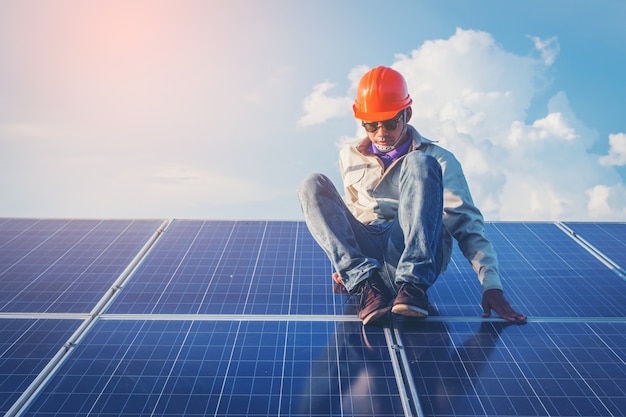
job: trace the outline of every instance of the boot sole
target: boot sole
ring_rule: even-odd
[[[391,307],[386,307],[374,311],[364,318],[362,320],[363,325],[367,325],[370,322],[374,322],[380,319],[384,316],[388,314],[391,309]]]
[[[418,307],[406,304],[398,304],[394,305],[391,311],[395,314],[404,316],[413,317],[419,317],[423,318],[428,316],[428,311]]]

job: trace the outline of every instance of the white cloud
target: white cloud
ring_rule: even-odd
[[[405,75],[414,103],[412,124],[425,136],[439,141],[440,145],[452,151],[462,163],[475,200],[488,220],[545,220],[624,219],[626,190],[618,173],[610,165],[624,165],[626,157],[626,134],[611,135],[611,151],[599,161],[589,150],[598,139],[598,134],[575,116],[565,92],[556,93],[547,104],[545,114],[533,120],[526,120],[531,103],[546,88],[548,66],[554,63],[559,51],[557,38],[543,40],[531,36],[535,48],[541,52],[541,58],[512,54],[499,45],[489,33],[458,29],[451,38],[427,41],[408,55],[399,54],[391,65]],[[360,66],[351,72],[351,80],[365,71]],[[354,93],[349,90],[346,100]]]
[[[532,99],[545,81],[544,66],[534,58],[511,54],[497,44],[491,35],[485,32],[457,29],[456,33],[448,39],[427,41],[409,55],[398,55],[392,66],[405,75],[414,103],[414,121],[424,133],[436,132],[441,122],[452,121],[460,132],[469,133],[478,140],[495,137],[510,126],[512,120],[524,120]]]
[[[589,198],[587,207],[590,218],[596,220],[605,220],[610,219],[623,220],[626,216],[626,190],[623,184],[618,184],[614,186],[597,185],[586,191]]]
[[[351,110],[352,100],[348,97],[329,97],[326,93],[336,85],[329,82],[324,82],[315,86],[312,93],[304,100],[303,106],[305,113],[297,123],[301,126],[310,126],[322,123],[333,117],[340,117],[346,115]]]
[[[536,50],[540,52],[543,63],[548,66],[552,65],[555,61],[557,56],[560,51],[560,46],[557,37],[553,37],[546,39],[542,39],[538,37],[532,36],[528,36],[534,43]]]
[[[617,134],[609,134],[609,143],[610,147],[608,155],[599,158],[599,163],[604,166],[622,166],[626,165],[626,133],[619,133]]]
[[[529,141],[552,140],[564,140],[569,141],[577,139],[578,135],[575,130],[567,122],[560,112],[548,114],[545,118],[535,120],[531,126],[528,126],[524,123],[520,121],[514,121],[510,129],[509,140],[514,144],[523,144]]]

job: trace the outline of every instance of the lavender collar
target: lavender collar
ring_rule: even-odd
[[[373,143],[370,145],[370,149],[371,153],[379,157],[383,163],[385,170],[395,161],[407,153],[412,143],[410,135],[403,144],[396,148],[386,153],[380,151]]]

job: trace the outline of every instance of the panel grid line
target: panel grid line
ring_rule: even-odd
[[[389,327],[385,327],[384,332],[388,350],[394,371],[402,405],[403,407],[405,416],[410,417],[414,415],[413,411],[407,390],[408,383],[405,379],[405,375],[412,375],[406,369],[402,369],[403,362],[398,359],[398,352],[403,348],[400,340],[396,340],[393,333]],[[418,397],[414,397],[415,410],[421,410]]]
[[[602,261],[556,223],[487,223],[501,257],[503,278],[515,307],[534,308],[526,326],[512,326],[498,317],[483,318],[467,278],[473,273],[457,251],[448,271],[429,292],[431,316],[414,322],[395,317],[386,325],[363,327],[347,295],[331,285],[328,260],[299,222],[243,221],[173,221],[131,262],[91,313],[49,312],[0,312],[0,324],[20,320],[77,320],[80,324],[53,368],[37,376],[45,379],[11,415],[35,416],[131,414],[157,416],[182,415],[355,415],[366,411],[381,416],[467,416],[526,415],[530,416],[617,415],[626,403],[626,341],[625,286]],[[37,328],[32,324],[9,345],[2,346],[0,360]]]
[[[570,365],[570,366],[578,377],[586,386],[590,390],[597,400],[604,408],[604,412],[608,413],[609,415],[614,416],[605,404],[602,398],[588,382],[586,378],[582,375],[577,367],[563,351],[560,345],[554,340],[552,336],[548,334],[547,337],[548,339],[562,356],[566,363]]]
[[[554,223],[561,229],[569,236],[578,243],[590,253],[599,260],[620,277],[626,281],[626,271],[601,251],[595,247],[589,242],[566,225],[560,222]]]
[[[52,262],[31,281],[26,285],[11,298],[6,301],[4,306],[0,307],[0,309],[4,309],[13,302],[25,293],[41,278],[45,276],[47,271],[51,269],[70,253],[74,248],[78,247],[80,243],[86,239],[88,235],[94,231],[98,225],[94,225],[91,230],[86,233],[62,254],[59,256]],[[9,267],[0,273],[0,277],[11,270],[12,268],[31,254],[45,243],[53,239],[55,235],[61,232],[63,228],[59,228],[44,241],[27,253],[19,260]]]
[[[188,328],[186,332],[183,340],[180,345],[172,364],[162,386],[161,390],[157,397],[156,404],[151,414],[151,416],[155,415],[155,411],[157,410],[163,399],[166,395],[166,388],[173,375],[175,365],[179,360],[181,356],[181,353],[187,341],[192,330],[193,322]]]
[[[463,373],[463,377],[468,379],[470,382],[472,379],[470,373],[468,370],[467,365],[463,360],[463,356],[460,353],[456,344],[453,344],[452,348],[456,357],[461,365],[461,369]],[[479,395],[477,391],[474,383],[470,383],[470,388],[473,395],[479,398]],[[489,415],[485,409],[483,402],[479,403],[481,410],[482,415]],[[452,341],[452,336],[448,328],[447,328],[448,336]]]
[[[30,405],[36,398],[46,384],[57,372],[96,321],[98,317],[106,307],[107,303],[111,301],[116,292],[119,287],[118,284],[124,281],[132,272],[146,255],[151,247],[156,241],[161,234],[168,221],[162,223],[161,227],[156,230],[122,272],[110,290],[106,292],[91,312],[86,317],[70,337],[56,353],[42,370],[37,374],[33,380],[8,410],[4,417],[10,417],[21,415]],[[48,314],[44,313],[37,316],[37,318],[47,317],[68,318],[67,315]],[[86,233],[81,240],[87,237]],[[123,230],[128,230],[129,225]],[[121,233],[116,238],[117,241]],[[96,225],[91,230],[95,229]]]
[[[400,357],[401,366],[400,367],[406,377],[404,382],[408,390],[407,395],[410,395],[415,413],[415,417],[424,417],[424,413],[421,404],[411,369],[402,337],[400,332],[397,326],[393,326],[394,337],[397,342],[398,346],[397,350]]]
[[[166,283],[162,292],[159,297],[154,304],[153,311],[152,309],[151,314],[157,307],[160,302],[165,296],[168,292],[168,288],[169,288],[185,260],[189,254],[194,244],[201,232],[204,226],[204,223],[198,229],[191,243],[187,248],[184,254],[180,258],[180,260],[176,267],[170,276],[170,280]]]
[[[225,388],[228,380],[227,376],[230,374],[231,364],[232,366],[235,351],[234,347],[240,335],[241,323],[240,321],[237,325],[236,331],[234,332],[233,349],[231,350],[229,358],[227,362],[225,373],[224,372],[225,377],[223,378],[218,397],[217,403],[215,408],[214,417],[218,417],[221,404],[224,397]]]
[[[248,309],[248,305],[250,298],[250,296],[255,279],[257,275],[257,270],[262,251],[263,248],[267,230],[267,222],[264,222],[263,232],[259,242],[259,246],[254,262],[252,270],[250,276],[250,283],[249,283],[245,298],[243,302],[243,311],[246,311]]]
[[[200,313],[201,306],[206,302],[208,290],[215,278],[216,272],[221,264],[225,254],[226,250],[229,246],[233,234],[234,228],[234,223],[230,230],[226,243],[223,247],[217,260],[216,267],[212,272],[208,285],[204,292],[201,300],[195,313]],[[191,249],[191,244],[190,247]]]

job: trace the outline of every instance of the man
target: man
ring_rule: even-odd
[[[492,309],[507,321],[523,323],[527,317],[512,309],[503,294],[495,251],[484,233],[484,222],[481,212],[474,204],[460,164],[452,154],[422,136],[408,123],[412,115],[412,103],[404,77],[393,69],[380,66],[369,71],[360,80],[353,108],[355,117],[361,121],[368,137],[357,142],[344,145],[340,151],[340,167],[346,198],[341,197],[329,179],[321,174],[310,175],[297,190],[306,223],[315,240],[324,250],[334,265],[338,278],[350,294],[360,295],[360,318],[364,325],[384,318],[390,312],[407,317],[426,317],[428,313],[427,290],[447,267],[452,251],[452,238],[456,239],[463,254],[471,263],[483,288],[482,305],[485,317],[489,317]]]

